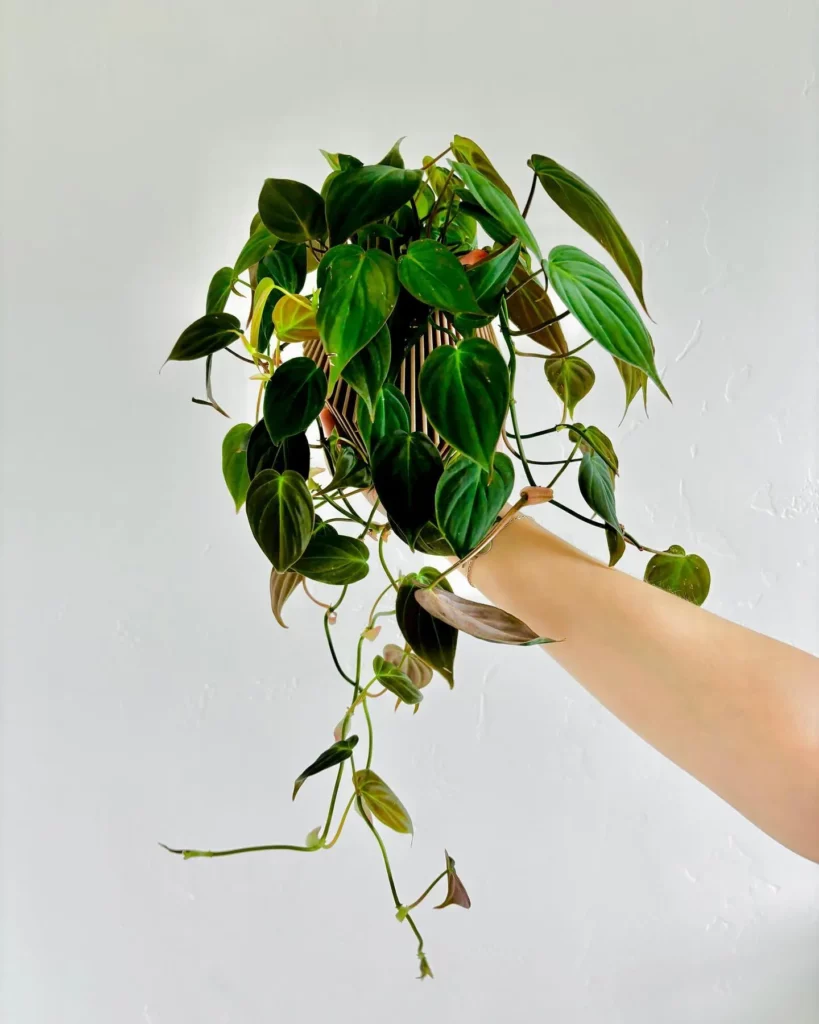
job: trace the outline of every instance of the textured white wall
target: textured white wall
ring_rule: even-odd
[[[519,191],[529,184],[524,160],[538,150],[584,174],[609,200],[643,253],[658,353],[675,405],[653,399],[649,424],[635,407],[619,429],[620,383],[599,357],[600,382],[582,417],[612,429],[624,469],[619,501],[624,520],[651,543],[682,542],[711,561],[713,611],[817,651],[816,45],[814,3],[714,0],[545,3],[435,0],[313,3],[7,0],[5,25],[3,370],[4,522],[3,590],[2,989],[8,1024],[221,1024],[294,1019],[476,1021],[551,1019],[571,1022],[805,1024],[819,1020],[819,875],[629,733],[538,651],[507,651],[462,639],[454,694],[436,684],[417,718],[379,711],[377,763],[415,815],[416,842],[389,838],[401,889],[410,899],[439,868],[445,843],[458,860],[474,909],[420,914],[436,981],[418,985],[410,933],[394,922],[376,848],[355,821],[331,856],[270,855],[186,864],[161,852],[156,840],[207,846],[301,838],[320,818],[327,784],[308,785],[293,808],[289,781],[325,742],[347,695],[317,635],[315,608],[294,600],[287,635],[276,629],[266,604],[266,563],[230,506],[218,473],[222,419],[188,402],[201,389],[198,367],[158,367],[181,327],[199,312],[209,274],[238,251],[261,179],[273,173],[320,181],[319,145],[376,158],[402,133],[416,158],[461,132],[480,140]],[[252,411],[238,363],[217,370],[218,397],[241,419]],[[531,217],[544,243],[579,240],[577,231],[541,197]],[[548,399],[543,379],[527,364],[521,415],[528,425]],[[548,508],[541,517],[582,546],[598,540]],[[356,619],[345,613],[336,631],[349,652]],[[376,584],[360,586],[352,603],[362,613]],[[643,561],[629,552],[624,567],[640,573]]]

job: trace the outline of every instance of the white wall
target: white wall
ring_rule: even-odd
[[[312,3],[7,0],[5,26],[3,372],[4,455],[2,905],[4,1019],[11,1024],[249,1024],[265,1020],[500,1021],[805,1023],[819,1019],[818,869],[780,847],[625,729],[540,653],[461,642],[456,692],[436,684],[416,719],[380,711],[377,763],[415,815],[416,842],[389,839],[402,893],[416,895],[452,851],[473,899],[473,910],[420,913],[436,981],[418,985],[410,933],[394,921],[376,849],[356,818],[336,851],[315,857],[276,855],[184,863],[161,852],[155,841],[207,846],[301,838],[319,820],[327,786],[316,780],[290,805],[291,778],[324,744],[347,695],[317,634],[316,609],[294,600],[287,635],[277,630],[266,606],[266,564],[222,489],[218,452],[224,421],[188,401],[202,390],[198,366],[158,366],[181,328],[199,313],[209,273],[234,257],[266,174],[321,180],[320,146],[376,158],[401,134],[414,157],[441,149],[454,131],[479,139],[518,190],[528,187],[527,156],[543,151],[579,171],[608,198],[643,252],[658,353],[675,405],[653,400],[649,424],[635,407],[619,429],[620,384],[599,357],[600,383],[582,416],[612,430],[623,464],[621,515],[648,543],[680,542],[709,558],[714,578],[710,609],[784,640],[817,651],[816,68],[814,4],[734,0],[461,3],[316,0]],[[240,366],[221,360],[217,395],[239,419],[252,413]],[[541,197],[531,218],[545,245],[580,237]],[[521,414],[528,424],[549,400],[543,379],[527,365]],[[541,518],[584,546],[599,540],[546,508]],[[336,630],[348,659],[357,619],[345,613]],[[362,613],[376,580],[350,602]],[[643,560],[630,552],[624,567],[640,573]]]

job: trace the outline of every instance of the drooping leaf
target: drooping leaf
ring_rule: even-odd
[[[398,265],[398,274],[401,284],[420,301],[430,306],[456,313],[480,313],[481,309],[473,293],[465,270],[453,253],[433,238],[416,240],[410,244],[406,255],[400,258]]]
[[[342,378],[353,388],[366,405],[371,418],[374,414],[376,400],[387,378],[390,366],[392,353],[390,336],[388,327],[385,323],[376,334],[346,365],[341,373]]]
[[[233,277],[238,278],[242,273],[258,263],[274,250],[279,240],[263,223],[257,223],[253,228],[248,239],[237,258],[233,271]]]
[[[385,436],[373,450],[371,462],[373,480],[379,499],[389,515],[401,528],[412,549],[420,529],[435,515],[434,501],[435,489],[443,470],[440,453],[426,434],[419,431],[410,433],[396,431]]]
[[[513,272],[509,282],[511,292],[507,300],[507,305],[510,319],[517,328],[525,332],[533,340],[556,353],[564,352],[568,349],[560,322],[536,329],[541,325],[555,319],[557,314],[548,293],[536,279],[528,280],[529,272],[522,263],[518,263]]]
[[[607,524],[605,528],[605,532],[609,556],[609,567],[614,567],[622,557],[625,552],[626,544],[622,533],[614,530]]]
[[[274,283],[269,277],[258,283],[253,296],[253,306],[249,334],[250,347],[258,351],[260,341],[262,322],[265,312],[272,317],[272,313],[267,308],[267,301],[274,288]]]
[[[422,171],[383,165],[372,165],[352,168],[335,176],[329,186],[326,196],[326,214],[331,246],[342,243],[362,227],[390,216],[415,194],[422,180]]]
[[[468,270],[467,275],[470,286],[479,306],[486,312],[494,316],[499,310],[501,296],[518,262],[520,251],[520,243],[516,241],[492,254],[489,259],[484,260]]]
[[[222,313],[226,304],[234,281],[233,268],[229,267],[221,267],[213,276],[208,288],[206,304],[206,313]]]
[[[251,530],[257,542],[278,572],[289,570],[305,551],[312,535],[314,516],[312,500],[304,479],[297,473],[288,469],[282,473],[266,469],[259,472],[252,480],[246,496],[246,510]]]
[[[231,314],[223,312],[207,314],[200,318],[184,330],[175,344],[168,357],[168,361],[187,361],[202,358],[227,347],[241,334],[240,321]]]
[[[455,459],[448,464],[436,487],[435,502],[437,523],[456,554],[461,557],[467,554],[484,539],[510,494],[514,483],[514,468],[509,457],[503,453],[496,453],[491,477],[474,462],[464,458]]]
[[[517,206],[514,195],[509,187],[499,174],[483,150],[473,141],[465,137],[456,135],[452,143],[452,150],[457,160],[468,165],[480,173],[507,196],[512,203]]]
[[[386,644],[382,652],[384,661],[389,663],[406,675],[418,690],[425,688],[432,680],[432,669],[415,654],[410,650],[405,650],[395,644]]]
[[[482,338],[472,338],[461,342],[457,347],[442,346],[434,350],[425,361],[419,379],[419,390],[421,401],[430,421],[438,432],[450,445],[489,472],[509,404],[509,376],[506,364],[495,346]]]
[[[423,699],[423,695],[406,673],[379,655],[376,655],[373,661],[373,672],[377,681],[390,692],[394,694],[401,702],[412,705],[418,705]]]
[[[573,416],[576,405],[588,394],[595,382],[595,373],[589,363],[577,356],[569,356],[557,359],[548,359],[544,361],[545,373],[549,383],[568,410],[570,416]]]
[[[272,316],[276,334],[281,341],[293,342],[298,343],[316,339],[319,335],[319,330],[316,319],[316,312],[308,298],[298,295],[282,295],[274,307]]]
[[[472,200],[471,194],[464,187],[455,190],[460,200],[459,213],[471,217],[479,224],[492,240],[504,246],[511,244],[515,239],[514,235],[505,228],[481,206]]]
[[[581,494],[589,507],[607,523],[615,532],[622,533],[617,516],[614,495],[614,487],[610,470],[604,461],[596,452],[586,451],[582,458],[578,474],[578,483]]]
[[[400,153],[400,145],[405,137],[400,137],[394,144],[385,156],[379,161],[379,165],[389,166],[403,169],[405,165],[403,158]]]
[[[706,562],[697,554],[686,554],[685,549],[678,545],[671,545],[666,552],[653,555],[646,566],[644,580],[654,586],[658,587],[699,606],[703,604],[709,593],[711,582],[710,571]]]
[[[303,432],[316,419],[323,408],[327,393],[327,380],[323,370],[310,358],[301,356],[285,361],[275,372],[264,390],[263,415],[265,424],[273,442],[278,444],[286,438]]]
[[[401,391],[394,384],[385,384],[375,400],[373,416],[371,418],[363,402],[357,403],[356,416],[357,425],[368,451],[372,453],[382,439],[387,436],[399,431],[410,433],[410,409],[407,400]]]
[[[639,314],[618,283],[607,268],[584,252],[572,246],[557,246],[550,251],[547,264],[548,277],[557,294],[592,337],[613,355],[644,371],[664,395],[668,395],[655,366],[652,340]]]
[[[229,492],[234,501],[237,514],[244,503],[245,498],[250,481],[247,466],[247,447],[252,428],[251,424],[241,423],[232,427],[225,436],[222,443],[222,470],[224,479]]]
[[[524,219],[514,202],[507,195],[480,172],[464,163],[454,163],[455,169],[464,182],[474,200],[512,236],[519,239],[539,262],[542,258],[541,250],[528,224]]]
[[[548,157],[533,154],[527,165],[535,171],[543,188],[560,208],[607,250],[632,286],[642,306],[646,309],[642,284],[643,272],[640,260],[630,241],[608,205],[584,180]]]
[[[325,277],[319,301],[318,324],[324,346],[331,358],[330,387],[334,386],[341,372],[349,362],[375,335],[383,326],[396,305],[399,288],[396,262],[388,253],[375,249],[364,251],[359,246],[349,245],[337,256],[333,258]]]
[[[358,736],[351,735],[335,743],[316,758],[295,780],[292,797],[293,801],[306,779],[327,769],[338,765],[350,758],[358,741]]]
[[[411,819],[406,809],[396,795],[384,781],[372,769],[362,769],[354,772],[353,781],[356,792],[361,798],[366,808],[384,825],[399,833],[413,834],[413,827]]]
[[[263,185],[259,198],[259,212],[262,222],[268,230],[279,238],[292,242],[304,242],[325,237],[326,233],[324,199],[308,185],[288,179],[268,178]]]
[[[369,548],[358,539],[341,535],[328,524],[322,524],[322,529],[317,529],[311,538],[303,555],[294,564],[295,571],[312,580],[323,583],[342,586],[354,583],[364,578],[368,573]]]
[[[614,362],[624,384],[626,396],[626,402],[623,414],[624,418],[631,403],[638,393],[642,390],[643,394],[644,408],[647,408],[647,390],[648,378],[645,372],[614,357]]]
[[[471,908],[471,901],[462,882],[456,872],[454,859],[445,851],[445,859],[447,875],[447,891],[443,902],[433,909],[442,909],[450,905],[456,905],[466,909]]]
[[[529,646],[555,642],[548,638],[540,637],[518,618],[495,606],[472,601],[454,594],[438,585],[433,589],[415,589],[414,600],[430,615],[456,630],[467,633],[479,639],[502,644]]]
[[[458,635],[458,630],[432,615],[414,599],[415,593],[437,579],[442,574],[434,567],[425,567],[417,573],[409,574],[402,578],[396,598],[396,620],[401,633],[416,655],[425,663],[438,671],[446,680],[450,687],[454,686],[453,667]],[[439,582],[436,589],[451,592],[449,581],[445,579]]]
[[[310,464],[310,452],[309,443],[305,434],[301,434],[286,438],[282,443],[276,444],[271,439],[264,421],[260,420],[254,427],[249,437],[247,451],[247,468],[251,480],[262,470],[273,469],[279,472],[289,469],[296,472],[306,480],[309,476]]]
[[[282,610],[287,600],[300,584],[303,578],[298,572],[290,571],[279,573],[275,568],[271,568],[269,588],[270,592],[271,609],[278,624],[284,628],[288,628],[282,618]]]
[[[580,442],[580,452],[596,452],[607,465],[612,475],[612,484],[619,470],[619,460],[609,437],[595,425],[586,427],[576,422],[569,429],[569,437],[574,442]]]

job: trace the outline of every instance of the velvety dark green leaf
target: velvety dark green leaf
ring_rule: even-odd
[[[582,452],[596,452],[608,466],[613,478],[619,471],[619,460],[609,437],[601,430],[595,426],[586,427],[582,424],[577,423],[570,426],[569,433],[570,439],[574,442],[580,441],[580,448]]]
[[[504,290],[518,262],[520,251],[520,242],[515,242],[496,252],[467,271],[467,276],[473,293],[479,305],[485,312],[496,315],[500,307],[500,300]]]
[[[480,313],[481,309],[473,295],[465,269],[451,252],[439,242],[430,238],[415,241],[410,244],[406,255],[399,260],[398,273],[401,284],[413,295],[425,304],[455,313]]]
[[[206,304],[206,313],[210,314],[223,312],[232,288],[234,277],[232,267],[222,267],[214,274],[208,289]]]
[[[401,633],[416,655],[424,662],[440,673],[452,688],[454,684],[453,667],[458,635],[457,630],[429,613],[415,600],[414,595],[421,587],[425,587],[441,575],[437,568],[425,567],[418,573],[410,574],[402,578],[396,598],[396,620]],[[451,592],[449,581],[444,579],[437,585],[436,590],[443,588],[446,592]]]
[[[481,206],[473,201],[470,193],[465,189],[456,189],[456,193],[460,199],[459,212],[471,217],[479,224],[492,240],[504,246],[508,245],[515,240],[515,236],[505,228]]]
[[[362,769],[355,772],[353,778],[354,786],[366,807],[381,823],[399,833],[413,834],[413,827],[411,819],[406,809],[396,795],[372,769]]]
[[[295,781],[292,797],[294,801],[298,792],[308,777],[315,775],[331,767],[337,766],[350,758],[358,741],[358,736],[352,735],[335,743],[325,751],[301,773]]]
[[[430,421],[442,437],[457,450],[489,472],[509,404],[509,377],[506,364],[497,349],[491,342],[478,338],[472,338],[461,342],[457,347],[442,346],[434,350],[424,363],[419,379],[419,390],[422,403]]]
[[[388,327],[385,323],[376,334],[346,365],[342,371],[341,376],[353,389],[365,403],[372,418],[376,400],[387,378],[390,366],[392,353],[390,336]]]
[[[445,851],[445,857],[447,876],[447,891],[444,901],[433,909],[442,909],[450,905],[456,905],[466,909],[471,908],[471,901],[462,882],[456,872],[454,859]]]
[[[248,239],[237,258],[233,271],[234,278],[238,278],[240,274],[252,267],[273,251],[278,242],[278,238],[262,223],[257,223],[253,228]]]
[[[622,531],[617,517],[614,494],[614,487],[610,470],[601,457],[594,452],[586,451],[581,461],[578,476],[578,483],[581,494],[589,507],[617,532]]]
[[[225,436],[222,443],[222,470],[224,479],[229,492],[234,501],[236,512],[240,510],[244,502],[250,480],[247,467],[247,447],[252,428],[251,424],[241,423],[232,427]]]
[[[402,236],[396,229],[389,225],[380,223],[375,223],[361,229],[357,234],[358,241],[363,247],[370,238],[382,238],[391,241],[398,241]]]
[[[699,606],[703,604],[709,593],[711,582],[710,571],[705,561],[697,554],[686,554],[685,549],[678,545],[671,545],[665,553],[653,555],[647,564],[644,577],[645,581]]]
[[[282,618],[282,610],[287,600],[302,581],[303,577],[298,572],[290,571],[279,573],[275,568],[271,568],[269,588],[270,594],[271,609],[278,624],[284,628],[288,628]]]
[[[410,650],[405,650],[395,644],[386,644],[383,651],[383,660],[389,663],[406,675],[418,690],[425,688],[432,680],[432,669]]]
[[[309,358],[301,356],[285,361],[274,373],[264,390],[263,417],[269,434],[274,443],[280,443],[287,437],[302,433],[316,419],[323,408],[327,393],[327,379],[322,369]]]
[[[404,288],[399,286],[399,294],[396,306],[388,322],[392,348],[392,359],[388,380],[394,380],[399,373],[402,363],[411,350],[426,333],[428,324],[429,307],[419,301]]]
[[[517,263],[509,282],[511,293],[506,301],[510,319],[517,328],[525,332],[533,340],[556,353],[564,352],[568,349],[560,322],[536,329],[540,325],[554,319],[557,315],[548,293],[536,279],[526,281],[530,273],[522,263]]]
[[[609,567],[614,567],[624,554],[626,546],[624,537],[620,532],[613,530],[607,523],[605,530],[607,545],[609,553]]]
[[[436,488],[435,503],[437,523],[457,555],[462,558],[482,541],[493,524],[508,498],[514,485],[514,468],[509,457],[503,453],[496,453],[491,479],[481,467],[469,459],[458,458],[448,464]]]
[[[399,288],[396,262],[389,254],[375,249],[364,251],[359,246],[349,245],[337,256],[333,258],[325,277],[319,300],[318,324],[324,346],[331,358],[330,387],[334,386],[341,372],[349,362],[376,334],[383,326],[396,305]]]
[[[286,291],[295,294],[301,291],[304,284],[306,273],[306,246],[292,246],[293,254],[287,252],[283,250],[284,242],[278,247],[261,261],[258,266],[257,277],[259,282],[266,278],[270,278]],[[296,262],[295,254],[298,253],[300,267]],[[281,292],[276,292],[277,299],[281,297]]]
[[[305,551],[312,535],[314,519],[314,511],[311,497],[303,477],[290,469],[281,473],[267,469],[259,472],[252,480],[246,496],[246,510],[251,530],[257,542],[278,572],[289,570]]]
[[[632,286],[641,304],[645,310],[642,282],[643,274],[641,262],[631,243],[608,205],[585,181],[555,161],[545,156],[533,155],[527,164],[535,171],[542,186],[558,206],[607,250]]]
[[[422,553],[444,557],[454,556],[454,550],[436,523],[428,522],[423,526],[416,539],[415,548]]]
[[[331,248],[321,256],[321,259],[318,265],[316,277],[316,284],[319,289],[323,289],[328,272],[334,260],[338,257],[348,252],[353,247],[346,245],[339,245]]]
[[[544,360],[545,373],[550,385],[567,408],[570,416],[573,416],[576,405],[588,394],[595,382],[595,374],[593,368],[584,360],[576,356],[570,356],[562,358]]]
[[[542,259],[540,248],[528,224],[523,218],[514,201],[480,172],[464,163],[455,163],[454,167],[464,182],[474,200],[512,236],[519,239],[538,260]]]
[[[400,390],[392,384],[385,384],[375,401],[374,414],[371,418],[363,402],[357,403],[357,425],[368,451],[372,452],[381,440],[385,437],[399,431],[408,433],[410,429],[410,410],[408,402]]]
[[[400,153],[400,145],[404,137],[397,140],[387,154],[379,161],[379,165],[389,166],[403,169],[405,165],[403,158]]]
[[[614,362],[623,382],[626,395],[626,402],[623,414],[624,418],[631,402],[642,389],[644,406],[647,410],[647,391],[648,377],[643,371],[614,357]]]
[[[352,168],[337,175],[330,184],[326,198],[326,214],[331,246],[342,243],[362,227],[390,216],[415,194],[422,180],[422,171],[382,165],[373,165]]]
[[[390,517],[400,526],[412,549],[420,529],[435,516],[434,501],[435,489],[443,469],[440,453],[425,433],[396,431],[385,436],[373,450],[371,464],[374,485],[380,500]]]
[[[360,456],[355,448],[348,444],[339,444],[335,451],[331,445],[331,452],[334,462],[334,470],[332,478],[327,486],[327,489],[351,487],[355,488],[372,487],[372,481],[369,467]]]
[[[260,353],[267,353],[269,350],[270,342],[274,335],[274,331],[273,312],[282,294],[274,288],[267,297],[260,319],[258,326],[257,348]]]
[[[317,529],[311,538],[303,555],[294,564],[293,569],[311,580],[333,585],[348,585],[363,579],[369,571],[368,561],[369,551],[365,543],[355,538],[340,535],[329,524],[322,524],[322,529]]]
[[[247,467],[251,480],[262,470],[273,469],[279,472],[289,469],[296,472],[306,480],[309,476],[310,462],[310,452],[309,443],[305,434],[301,434],[289,437],[279,444],[275,444],[270,437],[263,419],[254,426],[249,437],[247,451]]]
[[[657,372],[651,338],[635,307],[607,268],[582,251],[572,246],[558,246],[551,250],[547,264],[547,272],[551,283],[558,295],[589,334],[613,355],[644,371],[667,398],[668,394]]]
[[[456,314],[452,320],[452,325],[453,329],[465,337],[469,337],[479,328],[490,324],[495,317],[490,314]]]
[[[512,203],[517,206],[514,195],[509,187],[499,174],[482,148],[473,141],[465,137],[456,135],[452,143],[452,151],[458,161],[466,164],[480,173],[507,196]]]
[[[432,616],[456,630],[467,633],[479,639],[502,644],[529,646],[555,642],[548,638],[540,637],[518,618],[497,607],[468,600],[438,586],[433,589],[417,589],[414,593],[415,602]]]
[[[183,331],[167,358],[171,361],[187,361],[202,358],[227,347],[242,334],[240,322],[233,314],[221,312],[207,314],[197,320]]]
[[[263,223],[271,233],[282,239],[292,242],[302,242],[325,237],[326,231],[324,201],[320,195],[308,185],[288,179],[268,178],[263,185],[259,198],[259,213]]]
[[[393,664],[377,654],[373,661],[373,672],[378,682],[397,697],[401,702],[412,705],[417,705],[422,701],[423,695],[407,675]]]

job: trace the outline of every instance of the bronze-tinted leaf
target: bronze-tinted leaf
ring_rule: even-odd
[[[372,769],[362,769],[355,772],[353,776],[354,787],[369,811],[386,826],[400,833],[413,834],[413,825],[409,814],[397,796],[383,780]]]
[[[437,905],[434,909],[441,909],[450,905],[457,905],[466,909],[471,908],[471,901],[462,883],[455,870],[455,862],[445,850],[445,856],[447,876],[447,892],[445,898],[441,904]]]
[[[589,363],[577,356],[568,356],[560,359],[548,359],[544,361],[544,368],[547,379],[552,388],[567,408],[570,416],[574,416],[575,406],[589,393],[595,382],[595,373]]]
[[[416,688],[420,690],[424,688],[431,682],[433,675],[432,668],[424,662],[410,650],[406,650],[395,644],[386,644],[383,650],[383,659],[402,671],[410,680]]]
[[[479,171],[498,188],[505,193],[512,202],[517,205],[512,191],[496,170],[486,154],[478,144],[466,137],[455,135],[452,144],[452,150],[457,160],[462,162]]]
[[[271,609],[276,620],[282,628],[289,628],[282,620],[282,610],[287,600],[304,578],[300,573],[292,571],[279,572],[272,567],[270,577],[270,593]]]
[[[468,600],[444,589],[439,586],[432,589],[416,589],[414,593],[415,601],[431,615],[457,630],[467,633],[477,638],[497,643],[527,646],[555,642],[548,638],[540,637],[518,618],[494,606]]]
[[[568,348],[559,322],[532,332],[532,328],[553,319],[557,315],[549,295],[535,278],[524,283],[531,272],[519,261],[509,280],[509,289],[514,291],[507,300],[509,316],[513,324],[519,329],[526,332],[530,338],[555,353],[567,352]]]

